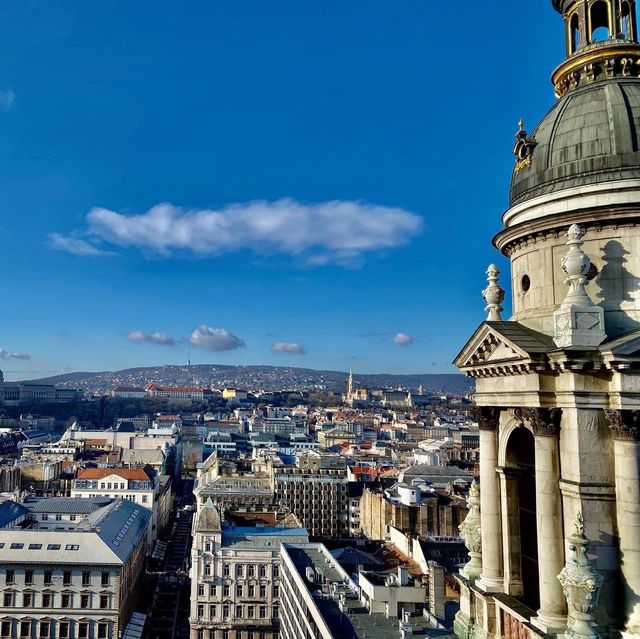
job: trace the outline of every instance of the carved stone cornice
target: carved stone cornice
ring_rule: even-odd
[[[640,442],[640,411],[634,410],[627,410],[605,409],[605,415],[609,423],[610,429],[615,439]]]
[[[473,417],[477,420],[480,430],[491,431],[497,431],[499,424],[501,409],[497,407],[481,407],[475,406],[472,411]]]
[[[562,414],[562,410],[558,408],[525,408],[521,410],[523,418],[528,421],[532,428],[535,436],[558,437],[560,430],[560,425]]]

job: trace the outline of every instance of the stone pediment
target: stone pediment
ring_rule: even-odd
[[[526,327],[516,322],[502,322],[485,322],[480,326],[454,361],[455,365],[469,375],[473,376],[474,372],[499,374],[501,372],[522,372],[527,368],[533,365],[544,364],[547,352],[553,349],[554,345],[551,338]]]
[[[640,330],[636,330],[606,342],[600,345],[599,349],[602,355],[602,360],[606,367],[612,369],[624,369],[629,368],[633,365],[637,366],[640,362]]]

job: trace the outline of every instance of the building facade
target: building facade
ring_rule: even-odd
[[[484,295],[489,315],[455,360],[458,367],[475,379],[480,433],[480,508],[465,521],[464,534],[473,559],[460,575],[462,598],[455,629],[459,637],[569,636],[640,637],[640,466],[638,417],[640,406],[640,306],[637,295],[640,270],[640,154],[637,131],[640,118],[639,56],[635,0],[553,0],[553,6],[563,16],[567,56],[551,77],[558,100],[531,134],[521,121],[514,149],[516,161],[511,184],[510,207],[503,216],[504,227],[493,243],[510,260],[513,315],[508,322],[501,317],[504,294],[498,283],[498,269],[491,265]]]

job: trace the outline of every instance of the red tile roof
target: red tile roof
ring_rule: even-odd
[[[148,481],[149,477],[142,468],[88,468],[86,469],[80,469],[77,474],[76,479],[80,479],[84,480],[89,479],[101,479],[108,476],[115,475],[128,480],[137,480]]]

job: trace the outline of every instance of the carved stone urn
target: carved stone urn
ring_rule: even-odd
[[[601,636],[593,627],[594,618],[592,612],[596,604],[603,579],[596,571],[587,555],[589,542],[584,533],[584,522],[581,512],[578,512],[574,526],[574,533],[569,539],[569,548],[570,554],[564,567],[558,577],[561,584],[567,601],[569,613],[569,626],[563,637],[570,639],[595,639]]]
[[[468,496],[467,503],[469,511],[464,521],[460,524],[459,528],[461,535],[469,552],[470,559],[460,572],[462,576],[471,581],[480,577],[482,571],[481,550],[481,530],[480,507],[480,497],[479,486],[477,482],[473,481]]]

